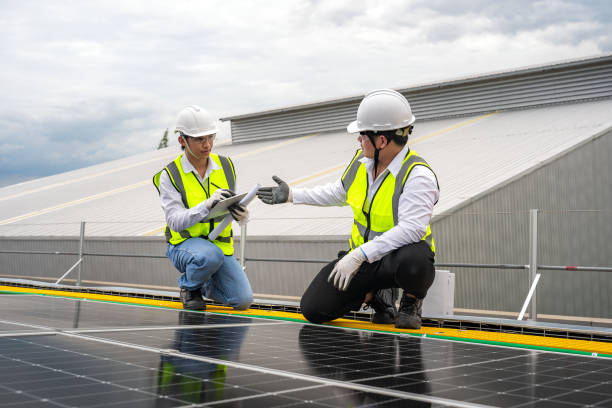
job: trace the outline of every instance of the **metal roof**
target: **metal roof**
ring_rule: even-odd
[[[612,97],[612,53],[600,56],[484,75],[475,76],[399,89],[410,102],[414,113],[420,121],[522,108],[591,100]],[[315,132],[344,131],[348,122],[353,121],[362,95],[321,102],[223,118],[231,121],[232,141],[237,142],[299,136]]]
[[[467,84],[475,82],[496,80],[510,77],[527,76],[535,74],[565,69],[569,69],[587,64],[609,64],[612,60],[612,53],[605,53],[600,55],[567,60],[513,69],[487,73],[470,75],[442,81],[431,82],[419,84],[407,87],[397,88],[398,92],[406,93]],[[337,104],[347,102],[355,102],[359,103],[364,95],[353,95],[345,97],[318,101],[297,105],[242,114],[228,116],[219,119],[222,121],[234,120],[304,109]]]
[[[432,165],[438,175],[441,188],[441,198],[435,210],[435,217],[451,212],[477,197],[487,193],[534,169],[598,135],[612,126],[612,99],[595,101],[418,122],[411,138],[411,146]],[[157,235],[164,223],[157,193],[151,181],[152,175],[180,153],[179,147],[163,149],[28,182],[0,188],[0,236],[78,236],[80,220],[86,221],[86,235],[91,236],[124,236]],[[215,146],[216,153],[230,156],[237,166],[239,190],[247,190],[256,183],[271,185],[271,175],[276,174],[295,186],[310,186],[332,181],[338,178],[357,147],[356,137],[339,132],[285,139]],[[347,207],[326,208],[288,205],[267,206],[256,200],[250,205],[251,221],[248,226],[249,235],[347,235],[351,224],[351,210]]]

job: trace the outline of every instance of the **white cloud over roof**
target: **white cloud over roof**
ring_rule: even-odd
[[[567,59],[612,51],[612,6],[609,1],[425,1],[240,1],[236,0],[163,2],[125,1],[93,2],[3,1],[0,7],[0,57],[3,74],[0,78],[0,186],[13,180],[46,175],[154,149],[166,128],[173,128],[176,113],[184,105],[196,103],[222,116],[359,94],[378,87],[404,87],[418,83]]]

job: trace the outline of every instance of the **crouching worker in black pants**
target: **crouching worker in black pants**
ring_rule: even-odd
[[[440,196],[436,175],[426,162],[406,145],[415,120],[408,102],[400,93],[384,88],[367,94],[359,106],[356,120],[347,127],[348,133],[359,133],[358,140],[361,146],[339,180],[323,186],[290,189],[288,185],[278,177],[272,177],[278,186],[259,189],[258,196],[263,202],[270,204],[286,203],[335,206],[351,205],[354,216],[349,252],[341,252],[336,260],[325,266],[311,283],[302,297],[301,308],[303,314],[310,322],[321,323],[339,318],[351,310],[358,310],[363,302],[375,309],[374,323],[394,323],[397,328],[420,329],[422,301],[435,277],[434,261],[435,245],[429,224],[435,204]],[[404,289],[398,313],[396,307],[398,288]]]

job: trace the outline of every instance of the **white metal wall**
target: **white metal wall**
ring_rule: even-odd
[[[612,128],[605,133],[526,175],[453,213],[440,215],[432,227],[438,248],[436,260],[442,262],[529,264],[529,209],[536,208],[540,210],[538,221],[538,265],[571,265],[612,267],[612,190],[609,179],[612,174]],[[612,272],[543,271],[538,290],[538,313],[612,318]],[[528,271],[496,270],[484,270],[464,268],[453,268],[456,275],[456,307],[501,310],[518,312],[528,291]]]

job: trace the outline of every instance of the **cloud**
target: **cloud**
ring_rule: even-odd
[[[2,147],[0,158],[0,166],[6,175],[27,174],[36,177],[77,168],[148,150],[154,149],[164,133],[161,129],[158,133],[151,133],[151,123],[158,123],[158,117],[164,113],[130,100],[96,99],[92,100],[77,100],[67,104],[42,110],[35,115],[29,115],[14,111],[10,116],[3,118],[3,122],[11,122],[11,129],[0,128],[0,143]]]
[[[421,83],[596,54],[612,51],[612,7],[608,1],[518,0],[512,2],[419,0],[408,1],[338,0],[183,1],[172,3],[128,0],[99,2],[39,1],[3,1],[0,7],[0,58],[3,62],[0,109],[0,173],[16,179],[25,174],[37,177],[154,149],[166,128],[172,128],[176,114],[182,106],[194,103],[205,107],[218,117],[359,94],[378,87],[404,87]]]

